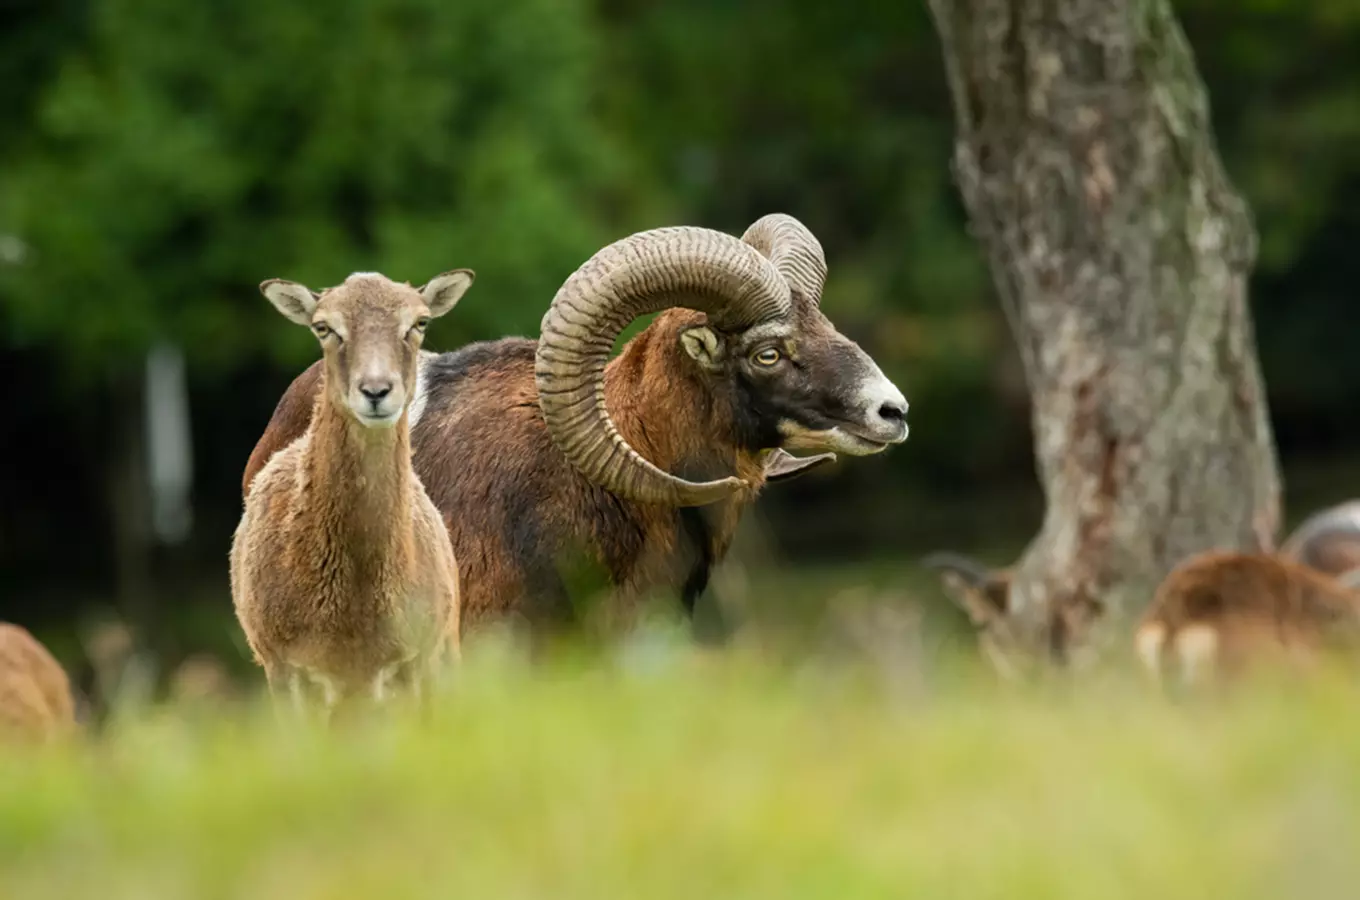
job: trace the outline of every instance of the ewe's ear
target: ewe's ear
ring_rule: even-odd
[[[436,276],[420,289],[420,291],[432,317],[439,317],[452,310],[474,281],[475,273],[469,269],[455,269]]]
[[[310,327],[312,315],[320,297],[302,284],[280,279],[270,279],[261,283],[260,290],[264,295],[285,317],[298,324]]]
[[[820,466],[834,462],[837,458],[835,453],[823,453],[808,457],[796,457],[781,449],[775,449],[770,452],[766,459],[764,472],[766,483],[789,480]]]
[[[700,325],[685,329],[680,336],[681,345],[689,356],[705,369],[715,371],[722,367],[726,354],[723,340],[713,329],[705,325]]]

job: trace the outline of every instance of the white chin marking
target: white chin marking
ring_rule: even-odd
[[[794,422],[786,420],[780,423],[779,431],[785,438],[784,449],[822,452],[831,451],[853,456],[866,456],[879,453],[888,448],[888,443],[876,442],[860,438],[838,427],[820,430],[809,429]]]
[[[394,427],[400,419],[401,411],[397,410],[396,412],[385,413],[377,415],[367,412],[355,411],[355,416],[362,425],[369,428],[382,429]]]

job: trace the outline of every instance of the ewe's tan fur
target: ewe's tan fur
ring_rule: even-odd
[[[307,432],[273,456],[256,477],[231,552],[233,595],[239,620],[275,695],[286,684],[298,702],[308,682],[321,688],[327,707],[352,696],[382,699],[390,682],[406,682],[419,693],[440,661],[445,646],[457,654],[459,605],[457,567],[444,524],[412,468],[407,410],[415,391],[420,332],[412,323],[450,309],[472,278],[468,272],[464,283],[441,297],[434,279],[423,294],[375,275],[356,275],[298,311],[269,296],[291,319],[329,325],[332,334],[323,338],[324,375]],[[396,424],[387,428],[365,425],[354,411],[355,396],[375,370],[392,375],[392,392],[402,403]]]
[[[23,627],[7,623],[0,623],[0,738],[33,741],[43,741],[64,736],[75,729],[74,703],[67,674],[46,648]]]
[[[1171,572],[1159,588],[1133,639],[1137,655],[1155,678],[1169,674],[1185,684],[1217,676],[1236,675],[1265,662],[1305,668],[1319,662],[1323,654],[1339,651],[1348,655],[1360,647],[1360,594],[1347,584],[1297,562],[1272,555],[1216,552],[1191,557]]]

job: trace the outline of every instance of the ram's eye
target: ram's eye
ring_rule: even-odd
[[[752,359],[758,365],[766,367],[772,366],[779,362],[782,356],[781,352],[775,348],[766,348],[753,355]]]

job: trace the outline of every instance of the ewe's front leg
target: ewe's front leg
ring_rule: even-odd
[[[295,668],[275,658],[262,658],[261,663],[265,672],[269,697],[277,721],[283,724],[293,724],[304,711],[305,698],[303,694],[302,673]]]
[[[398,668],[395,680],[396,685],[401,692],[415,702],[422,722],[429,723],[432,717],[434,699],[439,687],[440,658],[442,654],[436,649],[434,653],[402,662]]]

